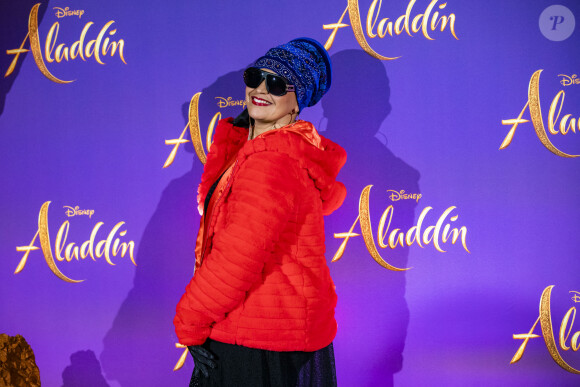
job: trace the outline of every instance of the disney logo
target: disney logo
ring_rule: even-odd
[[[573,294],[572,296],[572,300],[576,303],[580,302],[580,292],[576,291],[571,291],[569,292]]]
[[[225,108],[231,106],[242,106],[244,109],[246,105],[246,100],[235,100],[234,101],[232,97],[223,98],[225,97],[215,97],[215,99],[218,99],[217,105],[221,108]]]
[[[94,213],[94,210],[89,210],[87,209],[81,210],[79,206],[73,207],[75,208],[68,206],[64,206],[62,207],[66,209],[65,214],[69,217],[73,217],[79,215],[88,215],[90,219]]]
[[[62,18],[68,16],[78,16],[80,20],[82,15],[83,15],[85,11],[83,10],[72,10],[71,11],[69,7],[61,8],[57,7],[53,7],[53,9],[57,10],[55,14],[57,18]]]
[[[578,78],[577,74],[572,74],[574,75],[570,76],[563,74],[557,74],[563,78],[560,81],[560,82],[563,86],[567,86],[575,84],[580,84],[580,78]]]
[[[412,199],[417,201],[417,203],[422,196],[422,194],[412,193],[414,194],[409,194],[405,193],[405,190],[396,191],[394,190],[387,190],[387,192],[390,192],[389,199],[392,201],[404,200],[408,200]]]

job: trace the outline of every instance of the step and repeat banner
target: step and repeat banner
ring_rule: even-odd
[[[154,2],[19,0],[0,4],[0,168],[2,180],[0,191],[0,333],[23,336],[33,350],[43,386],[186,386],[194,364],[177,344],[172,322],[175,307],[194,269],[194,243],[199,221],[196,196],[205,157],[217,120],[239,114],[244,108],[243,70],[271,47],[305,35],[326,44],[333,63],[333,87],[317,106],[306,109],[300,116],[347,150],[348,160],[339,177],[349,191],[343,206],[326,219],[326,256],[338,292],[338,334],[334,342],[338,381],[341,386],[487,385],[560,386],[580,384],[580,322],[575,321],[580,295],[580,53],[580,2],[573,0],[416,0],[182,1]]]

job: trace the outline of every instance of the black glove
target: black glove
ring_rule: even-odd
[[[195,346],[188,346],[188,349],[194,360],[194,376],[197,377],[202,373],[205,377],[209,377],[208,367],[214,368],[218,365],[212,360],[215,359],[214,355],[206,349],[199,345]]]
[[[238,127],[249,128],[250,123],[250,119],[247,108],[246,110],[245,108],[242,113],[237,116],[232,122],[234,126]]]

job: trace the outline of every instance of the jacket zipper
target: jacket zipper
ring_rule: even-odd
[[[215,210],[220,202],[224,194],[228,189],[231,184],[234,175],[236,171],[237,164],[239,163],[237,159],[232,167],[232,171],[226,184],[220,195],[217,199],[214,205],[211,216],[208,220],[209,222],[207,231],[209,235],[209,225],[211,225],[211,220],[214,218]],[[201,255],[201,261],[200,265],[203,264],[203,260],[205,259],[205,252],[207,248],[208,242],[207,244],[208,235],[204,235],[204,240],[203,244],[204,246]]]

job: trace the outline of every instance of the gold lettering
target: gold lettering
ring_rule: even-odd
[[[67,247],[65,252],[66,262],[70,262],[74,259],[79,260],[79,248],[72,242],[67,245]]]
[[[431,20],[431,30],[435,31],[440,22],[441,24],[440,30],[442,33],[449,22],[450,27],[450,31],[454,37],[458,40],[457,36],[456,36],[454,27],[455,21],[455,16],[453,13],[448,16],[442,16],[437,20],[439,13],[440,12],[436,11],[433,16]],[[443,9],[446,5],[446,3],[442,3],[444,4],[439,5],[439,9]]]
[[[36,233],[28,246],[20,246],[16,247],[16,251],[21,252],[25,252],[14,273],[14,274],[18,274],[24,267],[27,261],[30,251],[32,251],[40,249],[39,247],[34,246],[35,241],[38,235],[40,235],[38,229]]]
[[[212,143],[212,139],[214,130],[217,123],[221,118],[221,113],[217,112],[213,117],[209,125],[206,137],[206,149],[208,149],[209,150]]]
[[[37,3],[31,10],[29,17],[29,21],[28,26],[31,50],[33,54],[34,59],[37,66],[43,75],[52,81],[56,83],[66,84],[74,81],[65,81],[57,78],[47,69],[43,59],[41,50],[40,45],[40,40],[38,30],[38,9],[41,3]],[[58,25],[58,22],[54,23]],[[55,39],[56,41],[56,34]]]
[[[383,0],[377,0],[373,0],[369,8],[369,10],[367,14],[366,25],[367,37],[372,38],[376,37],[376,33],[375,35],[372,30],[373,30],[374,26],[375,25],[378,18],[378,12],[375,13],[375,9],[377,2],[377,1],[381,2],[379,4],[379,9],[380,9],[382,1]],[[374,20],[372,20],[373,18],[373,13],[374,15]]]
[[[399,58],[397,57],[389,57],[383,56],[377,53],[371,48],[367,42],[362,28],[358,3],[358,0],[348,0],[348,11],[351,24],[355,37],[357,41],[363,50],[372,56],[378,59],[383,60],[391,60]]]
[[[579,345],[578,340],[580,336],[580,331],[578,331],[573,335],[571,343],[573,351],[578,351],[579,347],[580,349],[580,343]]]
[[[117,237],[113,246],[113,254],[114,256],[119,255],[119,250],[121,250],[121,257],[124,257],[128,250],[132,263],[136,266],[137,266],[134,260],[134,251],[135,245],[134,241],[130,241],[129,243],[124,242],[119,245],[120,240]],[[123,230],[118,234],[122,237],[126,235],[127,231]]]
[[[65,249],[66,240],[68,235],[69,226],[69,222],[65,221],[61,226],[58,231],[55,243],[56,247],[56,260],[60,262],[64,261],[65,258],[61,255],[63,250]]]
[[[118,256],[124,257],[128,251],[132,262],[136,266],[134,258],[134,242],[130,241],[119,244],[120,240],[116,238],[117,232],[120,237],[125,237],[127,230],[118,231],[126,222],[118,222],[109,233],[106,240],[102,240],[97,243],[95,250],[94,245],[96,237],[98,231],[104,222],[99,222],[94,226],[89,239],[83,243],[80,247],[73,242],[66,244],[70,224],[67,219],[60,227],[55,241],[56,249],[56,260],[60,262],[64,261],[70,262],[74,259],[78,261],[89,256],[94,260],[103,256],[109,265],[115,265],[110,258]],[[59,278],[67,282],[76,283],[84,281],[82,280],[74,280],[66,276],[60,271],[56,265],[50,241],[50,237],[48,227],[48,209],[50,202],[49,200],[42,205],[39,215],[38,226],[38,230],[29,245],[16,247],[16,251],[25,253],[15,271],[17,275],[24,267],[27,262],[30,251],[41,249],[47,264],[53,273]],[[40,248],[34,245],[37,237],[40,239]],[[61,255],[64,250],[64,257]]]
[[[45,42],[45,57],[46,61],[50,63],[54,62],[54,60],[51,56],[53,50],[56,43],[56,38],[58,34],[59,27],[59,23],[55,22],[51,27],[47,35]]]
[[[413,33],[417,33],[421,29],[424,24],[424,14],[419,14],[415,16],[412,22],[411,27]],[[420,26],[418,26],[419,22],[420,20],[421,22]]]
[[[118,222],[113,228],[108,235],[106,240],[105,247],[105,258],[108,264],[115,266],[114,265],[116,264],[111,261],[110,251],[111,252],[113,240],[116,232],[126,223],[124,222]]]
[[[355,220],[350,229],[347,233],[336,233],[334,234],[334,238],[340,239],[344,239],[337,251],[334,255],[331,261],[332,262],[334,262],[338,260],[343,256],[346,245],[350,238],[350,237],[359,236],[361,235],[353,232],[354,228],[358,222],[360,217],[360,214]]]
[[[580,156],[580,155],[572,155],[562,152],[553,145],[547,136],[543,123],[540,104],[539,93],[539,80],[542,70],[538,70],[533,74],[531,79],[528,93],[529,107],[531,119],[535,130],[538,137],[544,146],[553,153],[562,157],[572,158]]]
[[[455,228],[450,231],[450,224],[447,224],[444,229],[442,240],[446,244],[449,239],[449,234],[451,231],[452,237],[452,244],[455,244],[461,234],[462,244],[465,250],[469,252],[466,246],[466,241],[467,228],[463,225],[459,230]],[[451,221],[455,221],[459,218],[457,215],[450,218]]]
[[[388,34],[389,36],[400,35],[405,32],[410,36],[421,31],[424,37],[429,40],[434,40],[429,34],[429,26],[431,31],[436,31],[438,27],[441,32],[448,28],[451,34],[458,40],[455,30],[455,24],[456,16],[452,12],[448,15],[439,15],[439,11],[434,12],[431,18],[431,14],[436,5],[438,0],[432,0],[426,8],[424,13],[419,14],[412,18],[412,13],[416,0],[409,0],[404,14],[395,19],[383,18],[379,21],[379,16],[382,4],[382,0],[373,0],[371,3],[367,12],[364,30],[362,25],[358,0],[348,0],[347,6],[337,23],[323,25],[323,29],[332,31],[325,44],[325,48],[329,51],[335,39],[338,29],[350,26],[342,21],[348,11],[350,25],[357,41],[361,48],[370,55],[381,60],[392,60],[400,57],[387,57],[379,54],[371,48],[366,39],[371,39],[376,37],[383,38]],[[444,9],[448,3],[443,3],[438,6],[439,10]],[[377,26],[376,33],[374,27]]]
[[[104,252],[106,240],[102,240],[98,242],[96,246],[95,253],[97,258],[101,258],[104,255],[105,251]]]
[[[405,15],[401,15],[400,17],[396,19],[395,24],[395,26],[394,30],[396,35],[400,35],[403,32],[404,28],[404,24],[402,27],[402,24],[405,20]]]
[[[427,22],[432,11],[437,1],[438,0],[432,0],[425,12],[422,22],[422,30],[423,36],[429,40],[434,40],[434,38],[431,38],[428,33],[427,26],[428,26],[428,22]],[[433,28],[433,24],[431,24],[432,30]]]
[[[504,139],[499,149],[505,149],[512,142],[517,126],[522,123],[530,122],[522,118],[524,111],[529,108],[532,124],[537,135],[541,143],[549,150],[560,157],[573,158],[580,156],[568,154],[556,148],[550,140],[547,135],[542,116],[539,95],[539,81],[540,75],[543,70],[537,70],[532,76],[529,83],[528,96],[528,101],[516,119],[502,120],[502,125],[513,125]],[[548,116],[549,120],[548,124],[550,133],[554,135],[558,133],[554,128],[555,124],[560,114],[564,98],[564,92],[560,91],[555,97],[552,102]],[[566,115],[564,119],[560,122],[560,133],[565,134],[568,132],[566,125],[570,115]],[[577,121],[573,120],[569,123],[572,129],[575,133],[574,127]],[[560,107],[556,116],[556,108],[559,102]]]
[[[83,61],[87,61],[84,55],[84,43],[86,35],[93,22],[88,22],[85,26],[81,32],[80,38],[71,45],[71,56],[74,60],[77,56],[80,56]]]
[[[165,162],[163,168],[170,166],[174,160],[178,149],[180,145],[190,141],[184,138],[188,126],[196,154],[202,163],[205,164],[206,160],[206,154],[203,146],[201,132],[199,122],[199,115],[198,108],[201,92],[195,94],[190,102],[189,111],[189,120],[178,139],[165,140],[165,145],[173,145],[173,148]],[[206,136],[206,148],[209,149],[212,142],[213,133],[218,121],[221,119],[221,113],[217,112],[212,118],[209,124]]]
[[[550,298],[552,289],[555,285],[551,285],[544,290],[541,297],[540,306],[540,320],[543,337],[549,352],[554,361],[562,368],[571,373],[576,374],[580,374],[580,371],[573,368],[563,360],[557,348],[552,328],[550,305]]]
[[[379,222],[378,232],[377,239],[380,247],[385,249],[388,245],[384,244],[384,239],[390,227],[391,221],[392,221],[393,207],[392,205],[389,205],[382,215]],[[385,227],[385,223],[387,220],[388,216],[388,221],[386,225],[386,231],[384,231]]]
[[[173,148],[165,162],[163,166],[163,168],[170,166],[173,162],[175,158],[178,149],[181,144],[189,142],[189,140],[183,138],[189,125],[189,122],[185,127],[181,133],[180,137],[177,139],[165,140],[165,144],[168,145],[174,145]]]
[[[99,230],[104,224],[103,222],[98,222],[94,227],[91,233],[89,240],[89,253],[93,261],[97,261],[96,260],[97,257],[101,257],[99,255],[95,253],[95,249],[94,242],[96,238],[97,233]]]
[[[410,37],[411,36],[412,36],[409,26],[410,14],[415,2],[415,0],[411,0],[408,5],[406,11],[405,15],[400,17],[399,19],[403,18],[404,20],[404,29]],[[398,33],[399,35],[402,31]]]
[[[90,40],[85,48],[85,56],[89,57],[89,58],[93,56],[95,51],[95,48],[96,40]]]
[[[110,53],[111,58],[118,52],[121,61],[126,64],[124,57],[124,39],[111,42],[109,38],[104,36],[108,33],[111,37],[116,33],[116,29],[108,31],[109,27],[114,23],[114,19],[105,24],[98,34],[96,38],[92,40],[85,46],[84,42],[89,28],[95,23],[91,22],[86,23],[81,33],[79,40],[75,41],[69,48],[65,43],[57,44],[57,40],[60,26],[58,21],[53,24],[48,33],[45,43],[45,57],[47,62],[51,63],[55,61],[59,63],[64,60],[75,59],[80,56],[83,61],[93,56],[98,64],[105,65],[100,55],[106,55]],[[29,32],[27,36],[29,39],[34,58],[37,66],[44,75],[51,80],[58,83],[69,83],[73,81],[64,81],[57,78],[52,75],[45,66],[40,47],[40,39],[38,33],[38,13],[39,3],[32,8],[29,18]],[[20,53],[28,51],[22,49],[26,38],[19,50],[9,50],[9,54],[18,54],[13,63],[15,65],[15,61]],[[84,11],[69,11],[80,17]],[[11,66],[5,76],[9,75],[13,70],[14,66]]]
[[[396,248],[397,245],[400,245],[401,247],[405,247],[404,242],[404,234],[400,233],[401,229],[394,229],[389,235],[388,244],[389,242],[389,247],[392,249]]]
[[[571,119],[569,124],[567,126],[567,122],[570,118],[572,114],[566,114],[562,119],[560,122],[559,128],[560,132],[562,135],[566,135],[570,129],[572,132],[576,133],[576,123],[578,122],[579,126],[579,131],[580,129],[580,120],[576,121],[575,117]]]
[[[373,259],[380,265],[388,270],[399,271],[404,271],[411,268],[398,268],[387,263],[380,255],[375,245],[373,237],[370,217],[369,196],[372,185],[368,185],[362,191],[359,202],[359,218],[362,235],[366,246]]]
[[[510,130],[504,139],[499,149],[503,149],[510,145],[512,141],[515,134],[515,130],[520,123],[526,123],[530,121],[522,118],[523,114],[529,105],[529,100],[522,110],[517,118],[515,119],[502,120],[502,125],[512,125]]]
[[[123,51],[124,49],[124,43],[125,43],[123,39],[118,40],[117,42],[113,41],[114,42],[109,43],[109,37],[108,37],[104,39],[104,44],[102,48],[102,54],[107,55],[110,48],[111,52],[110,56],[112,57],[116,54],[117,48],[119,48],[119,56],[122,61],[126,64]],[[111,36],[115,34],[117,30],[113,30],[109,32]]]
[[[435,226],[430,226],[429,225],[423,234],[422,239],[423,243],[427,245],[428,244],[432,241],[434,236],[434,232]],[[429,208],[431,207],[426,207]]]
[[[349,25],[342,22],[343,19],[347,12],[349,8],[349,7],[348,3],[347,6],[341,16],[338,22],[333,24],[329,24],[323,25],[323,29],[328,30],[332,30],[332,31],[324,46],[327,51],[330,50],[331,47],[335,39],[338,29],[341,28],[348,27]]]
[[[549,132],[553,135],[559,134],[558,131],[554,129],[555,123],[558,119],[560,115],[563,105],[564,95],[564,91],[562,90],[558,92],[551,103],[548,115],[548,126]],[[554,118],[556,107],[556,105],[560,105],[559,106],[558,112],[555,119]]]
[[[566,341],[572,329],[573,324],[575,319],[576,309],[575,307],[571,307],[565,315],[561,322],[559,334],[559,343],[562,350],[566,351],[570,349],[570,347],[566,345]],[[566,333],[566,327],[570,318],[572,317],[568,331]]]
[[[22,54],[31,51],[27,49],[24,49],[24,45],[28,39],[29,38],[29,34],[27,33],[22,43],[18,49],[14,49],[6,51],[8,55],[15,55],[11,63],[4,76],[5,78],[9,76],[14,70],[20,54]]]
[[[360,235],[352,232],[357,222],[359,222],[365,244],[372,258],[380,265],[388,270],[399,271],[407,270],[410,268],[398,268],[387,263],[381,256],[378,251],[374,242],[370,219],[369,202],[369,193],[372,186],[371,184],[363,189],[360,197],[359,206],[359,214],[348,233],[334,234],[335,238],[344,238],[344,240],[333,258],[333,262],[339,259],[343,255],[346,244],[351,237]]]
[[[55,53],[55,58],[58,64],[59,63],[63,60],[63,58],[67,61],[69,60],[68,49],[69,48],[64,45],[66,44],[60,44],[57,48],[56,52]]]
[[[563,86],[568,86],[576,84],[580,84],[580,78],[578,78],[577,74],[572,74],[574,75],[570,76],[563,74],[559,74],[557,75],[563,77],[560,82]]]
[[[199,123],[199,99],[202,93],[198,91],[192,98],[190,102],[189,111],[189,120],[190,136],[196,153],[200,161],[204,164],[206,163],[206,155],[203,146],[201,136],[201,131]]]
[[[184,364],[189,354],[189,351],[187,347],[181,344],[177,343],[175,345],[176,348],[185,348],[180,357],[178,360],[178,361],[174,367],[173,371],[176,371],[181,368]]]
[[[47,264],[52,272],[59,278],[66,282],[75,283],[81,282],[84,280],[74,280],[64,275],[57,267],[53,256],[50,242],[48,226],[48,208],[51,201],[46,201],[42,206],[39,213],[38,224],[38,230],[30,245],[28,246],[20,246],[15,249],[18,251],[26,251],[25,255],[18,266],[15,274],[23,269],[26,260],[30,251],[38,249],[38,247],[33,246],[37,234],[40,239],[41,248]]]
[[[433,207],[424,208],[419,217],[416,226],[412,226],[408,231],[406,237],[406,244],[409,246],[416,242],[419,247],[423,248],[421,241],[420,232],[423,221],[427,214]]]
[[[94,54],[95,56],[95,60],[100,64],[104,65],[104,64],[101,59],[100,56],[99,48],[101,47],[101,43],[105,34],[107,30],[114,22],[115,21],[111,20],[102,28],[97,37],[96,41]]]
[[[89,249],[91,241],[89,240],[86,241],[82,243],[80,251],[81,257],[83,259],[84,259],[89,256],[90,256],[90,252]],[[93,260],[95,259],[91,257]]]
[[[540,321],[542,334],[547,348],[552,358],[560,367],[573,374],[580,374],[580,371],[575,369],[565,362],[558,351],[554,337],[551,316],[550,299],[552,290],[555,285],[550,285],[543,290],[540,300],[539,311],[539,316],[530,330],[527,334],[514,334],[512,338],[524,340],[516,352],[510,363],[511,364],[515,363],[520,360],[530,339],[541,337],[533,332]],[[570,316],[572,316],[572,325],[575,315],[575,308],[573,307],[567,312],[562,321],[559,334],[559,342],[560,346],[564,351],[570,348],[565,343],[571,329],[565,334],[566,329]],[[576,347],[579,331],[572,337],[572,348]]]
[[[459,229],[455,228],[451,229],[450,224],[445,224],[447,217],[456,207],[452,206],[445,210],[434,226],[428,226],[422,234],[422,228],[425,217],[432,207],[425,207],[419,217],[416,225],[410,228],[405,232],[397,228],[389,231],[394,211],[393,205],[389,205],[382,214],[377,229],[377,240],[380,248],[389,248],[394,249],[398,246],[403,247],[411,246],[415,242],[422,248],[433,241],[434,247],[440,252],[446,252],[441,248],[440,240],[445,244],[451,239],[452,245],[456,243],[461,235],[462,247],[469,253],[466,243],[467,228],[464,226]],[[386,262],[378,252],[372,232],[369,205],[369,194],[372,184],[363,189],[359,203],[359,213],[349,231],[345,233],[335,233],[333,237],[344,239],[334,256],[332,262],[336,261],[342,257],[347,243],[350,238],[362,235],[352,232],[359,222],[365,245],[372,258],[383,267],[397,271],[408,270],[408,268],[399,269]],[[391,200],[403,198],[408,199],[415,198],[418,194],[404,194],[404,190],[400,192],[389,190],[386,192],[394,192],[390,195]],[[459,215],[455,215],[450,218],[450,222],[456,222]],[[443,235],[440,234],[443,227]]]
[[[378,34],[380,38],[384,38],[385,37],[387,33],[391,36],[393,35],[393,26],[392,22],[388,22],[388,18],[383,18],[379,23],[378,30]],[[385,26],[386,24],[386,28],[385,30]]]
[[[533,333],[537,325],[540,320],[540,317],[538,317],[532,327],[527,334],[514,334],[512,339],[519,340],[524,340],[516,352],[514,356],[510,362],[510,364],[513,364],[520,360],[523,355],[524,351],[526,348],[529,340],[535,338],[539,338],[539,335]]]

